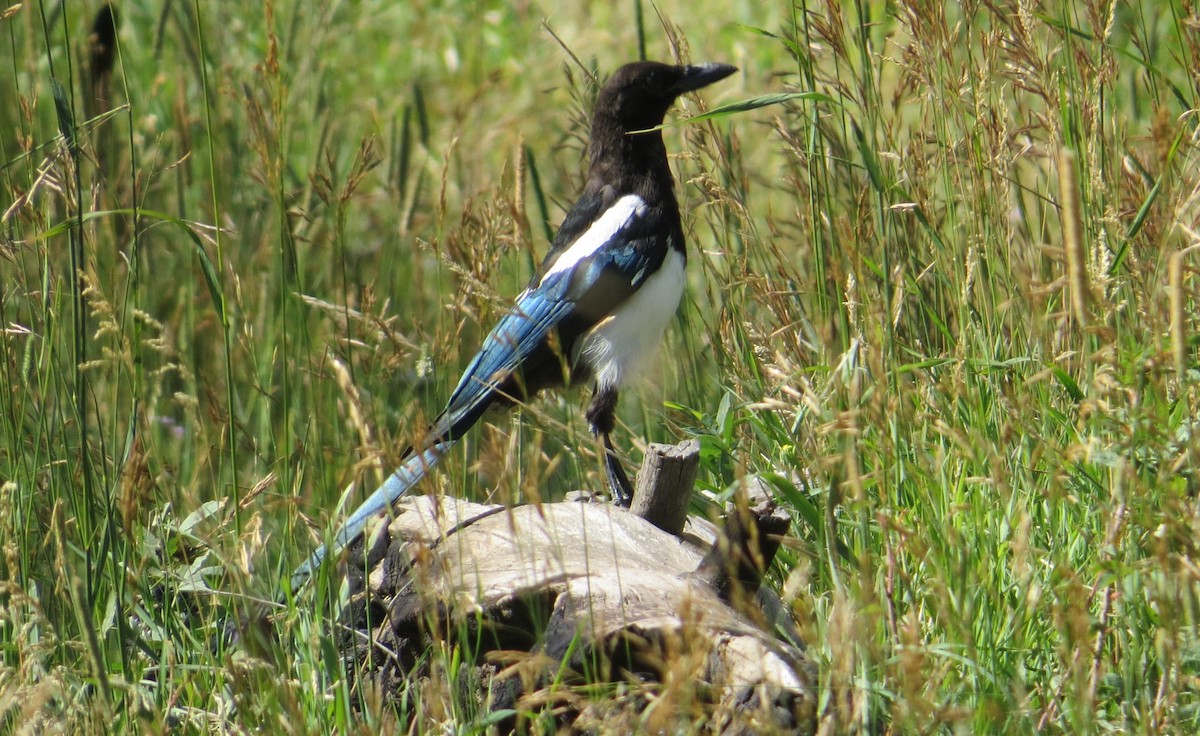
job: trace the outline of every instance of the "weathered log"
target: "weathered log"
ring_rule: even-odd
[[[349,640],[362,673],[386,687],[401,687],[420,676],[418,664],[433,641],[449,641],[473,647],[482,693],[491,693],[487,708],[535,710],[537,705],[555,705],[561,725],[584,729],[597,717],[610,727],[620,711],[632,718],[654,702],[658,727],[670,732],[698,717],[707,717],[723,731],[809,731],[814,721],[813,674],[802,650],[773,636],[761,622],[766,618],[730,604],[729,589],[736,585],[752,595],[770,555],[758,544],[780,531],[753,514],[735,523],[733,545],[704,520],[689,519],[680,537],[667,533],[634,513],[608,504],[571,502],[513,507],[482,505],[446,498],[419,497],[403,500],[391,521],[355,559],[371,563],[365,578],[350,578],[353,596],[344,621],[360,633]],[[581,703],[575,685],[615,682],[625,696]],[[670,693],[689,692],[672,714]],[[639,485],[638,494],[652,495],[655,484]],[[657,475],[678,478],[687,474],[674,471]],[[509,730],[522,727],[512,719]]]

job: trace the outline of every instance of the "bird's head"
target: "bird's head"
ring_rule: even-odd
[[[652,128],[662,123],[666,113],[677,97],[687,92],[697,90],[733,74],[738,68],[727,64],[711,63],[678,66],[644,61],[627,64],[619,68],[600,90],[596,106],[597,119],[603,116],[616,123],[625,133]]]

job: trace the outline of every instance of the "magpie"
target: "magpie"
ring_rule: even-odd
[[[358,538],[369,519],[403,496],[490,408],[514,405],[546,388],[592,381],[594,394],[585,415],[593,434],[604,440],[606,475],[616,503],[628,506],[634,491],[611,443],[619,389],[642,362],[653,354],[680,300],[684,286],[685,247],[680,215],[661,131],[656,130],[677,97],[721,80],[737,71],[733,66],[715,63],[682,66],[637,61],[619,68],[599,91],[591,121],[588,176],[582,194],[568,212],[542,264],[511,310],[499,320],[463,373],[443,412],[434,420],[419,443],[406,449],[402,465],[347,520],[333,540],[335,554]],[[326,556],[324,546],[292,575],[292,589],[299,589]]]

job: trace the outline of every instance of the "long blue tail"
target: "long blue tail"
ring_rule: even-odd
[[[563,297],[566,282],[560,277],[543,280],[546,286],[524,292],[514,308],[501,319],[463,373],[444,410],[425,432],[421,445],[428,448],[409,457],[347,520],[336,535],[331,547],[322,546],[292,574],[291,589],[296,590],[308,580],[327,555],[336,555],[358,538],[369,518],[388,508],[415,485],[452,445],[470,429],[490,407],[511,405],[549,384],[562,382],[561,360],[547,343],[547,336],[560,320],[575,310],[575,303]]]
[[[376,490],[363,502],[345,522],[335,536],[332,545],[328,548],[323,545],[312,554],[309,559],[294,571],[291,577],[291,587],[294,592],[305,584],[326,557],[331,554],[336,557],[342,550],[361,535],[369,519],[381,512],[388,509],[422,479],[454,442],[453,440],[444,440],[423,451],[412,455]]]

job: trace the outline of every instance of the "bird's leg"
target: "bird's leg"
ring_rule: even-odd
[[[631,505],[633,493],[633,487],[621,464],[611,441],[611,433],[615,425],[615,412],[619,392],[614,388],[602,388],[598,386],[594,392],[592,401],[585,415],[594,435],[602,438],[605,450],[605,466],[610,489],[616,505],[627,508]]]
[[[633,487],[617,456],[609,435],[604,433],[603,438],[606,454],[606,468],[609,485],[614,497],[614,503],[623,508],[630,508],[632,501]]]

